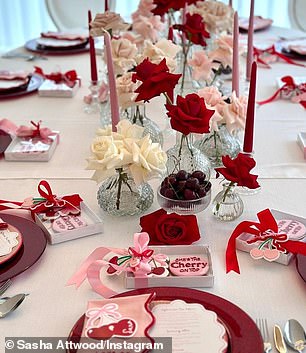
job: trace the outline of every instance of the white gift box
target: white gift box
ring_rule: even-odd
[[[6,150],[4,154],[5,160],[10,161],[27,161],[31,162],[33,161],[42,162],[46,162],[50,160],[54,152],[59,141],[59,132],[54,130],[54,135],[49,136],[50,143],[43,142],[37,138],[25,138],[15,137],[10,144]]]
[[[306,132],[301,132],[299,134],[298,133],[297,142],[301,149],[303,153],[304,157],[305,160],[306,158]]]
[[[80,85],[80,81],[75,81],[75,83],[73,87],[69,87],[64,83],[58,83],[58,84],[51,80],[46,79],[39,88],[38,91],[38,95],[42,97],[56,97],[71,98],[74,96]]]
[[[257,242],[250,244],[247,243],[248,240],[253,239],[253,235],[246,233],[242,233],[236,240],[236,249],[247,252],[250,252],[250,250],[257,247],[260,243],[261,242]],[[304,218],[293,215],[283,212],[271,209],[271,212],[276,220],[278,221],[283,220],[290,220],[299,222],[306,226],[306,219]],[[292,253],[285,252],[287,253],[280,253],[279,257],[275,262],[285,265],[288,265],[294,256]],[[305,236],[301,236],[300,239],[291,239],[293,240],[297,240],[302,242],[306,242],[306,234],[303,235]]]
[[[55,219],[50,219],[46,218],[44,213],[35,214],[35,221],[43,230],[50,244],[55,244],[91,235],[99,233],[103,233],[103,224],[101,218],[94,213],[86,204],[83,200],[80,205],[81,211],[80,215],[76,216],[72,215],[64,216],[59,217]]]
[[[204,245],[178,245],[168,246],[164,246],[149,246],[150,249],[154,250],[154,254],[164,254],[168,256],[170,261],[175,259],[179,257],[199,257],[204,258],[207,260],[209,268],[206,275],[182,276],[177,276],[170,274],[166,277],[146,277],[145,279],[147,287],[165,286],[176,287],[213,287],[214,279],[212,263],[210,251],[208,246]],[[132,288],[137,288],[137,279],[129,272],[125,272],[125,287],[129,289]]]

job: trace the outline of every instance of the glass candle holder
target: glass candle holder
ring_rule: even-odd
[[[98,81],[91,81],[89,87],[90,93],[89,97],[90,101],[85,105],[84,110],[85,113],[90,114],[97,113],[101,111],[101,106],[99,100],[99,94],[100,82]]]

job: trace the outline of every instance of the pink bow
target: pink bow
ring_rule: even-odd
[[[0,121],[0,130],[1,130],[8,134],[12,135],[16,135],[16,132],[18,128],[14,123],[7,119],[3,119],[1,120]]]
[[[109,303],[100,308],[96,308],[90,309],[86,311],[86,316],[89,318],[87,323],[86,328],[101,327],[105,318],[111,318],[116,320],[116,321],[120,319],[121,318],[121,314],[117,311],[119,306],[115,303]]]
[[[41,128],[41,124],[42,120],[36,123],[32,121],[31,122],[31,123],[34,127],[23,126],[23,125],[18,128],[15,134],[19,137],[34,138],[38,138],[42,140],[43,142],[47,143],[51,143],[52,141],[51,136],[57,135],[48,128]]]

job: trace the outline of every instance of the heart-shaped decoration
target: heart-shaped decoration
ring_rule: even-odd
[[[271,262],[277,260],[279,258],[280,254],[280,252],[276,249],[265,249],[264,252],[264,257],[267,261]]]
[[[109,339],[113,337],[131,337],[135,334],[137,327],[136,322],[132,319],[127,318],[121,320],[117,322],[111,323],[112,324],[102,326],[98,328],[92,328],[87,331],[87,336],[90,338],[97,340],[105,339]]]
[[[167,268],[163,267],[159,266],[161,267],[152,268],[151,273],[148,274],[148,276],[157,277],[167,277],[169,274],[169,272]]]
[[[110,265],[109,264],[109,268],[108,266],[106,273],[107,271],[107,274],[112,275],[116,273],[118,271],[115,268]],[[114,264],[117,265],[118,265],[118,256],[116,256],[112,257],[109,261],[109,262]]]
[[[254,248],[250,250],[250,254],[253,259],[260,259],[264,257],[264,251],[262,249]]]

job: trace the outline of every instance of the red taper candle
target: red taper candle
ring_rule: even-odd
[[[105,12],[109,10],[108,4],[108,0],[105,0]]]
[[[93,83],[97,83],[98,79],[97,69],[96,58],[95,46],[93,37],[90,34],[90,24],[92,20],[91,10],[88,10],[88,21],[89,37],[90,55],[90,62],[91,76],[91,80]]]
[[[253,147],[254,125],[255,110],[256,98],[256,86],[257,70],[257,66],[256,62],[253,62],[252,65],[251,70],[251,74],[249,92],[246,119],[244,138],[243,152],[250,153],[254,152],[253,151]]]
[[[172,25],[170,28],[169,26],[168,35],[168,40],[173,41],[174,37],[173,29]]]
[[[248,81],[250,80],[251,70],[252,63],[254,59],[253,54],[253,42],[254,22],[254,4],[255,0],[251,0],[250,9],[249,23],[248,30],[247,52],[246,71],[246,78]]]
[[[239,29],[238,14],[239,13],[235,12],[234,16],[234,20],[233,41],[233,47],[232,68],[232,91],[236,91],[236,96],[239,97]]]

